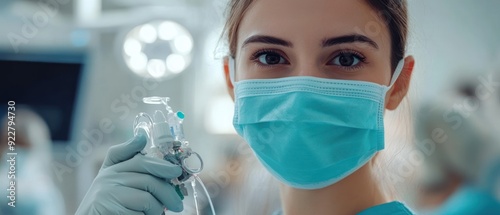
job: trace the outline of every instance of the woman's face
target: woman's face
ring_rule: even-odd
[[[388,86],[391,76],[391,43],[389,31],[383,19],[363,0],[255,0],[244,16],[240,24],[237,37],[236,66],[236,80],[276,78],[294,76],[313,76],[323,78],[356,80],[372,82]]]

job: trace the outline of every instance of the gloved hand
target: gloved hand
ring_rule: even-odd
[[[181,212],[183,209],[183,203],[173,187],[169,182],[172,178],[180,176],[182,172],[181,168],[167,161],[156,158],[147,157],[139,153],[147,143],[146,135],[140,133],[135,137],[127,142],[114,146],[110,148],[99,172],[85,196],[76,213],[77,215],[112,214],[135,214],[158,215],[162,214],[164,206],[169,210],[175,212]]]

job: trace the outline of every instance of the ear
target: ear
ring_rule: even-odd
[[[386,109],[391,110],[395,110],[400,104],[405,96],[406,96],[409,89],[410,84],[413,71],[415,63],[413,56],[409,56],[404,59],[404,66],[401,73],[400,77],[397,80],[394,85],[389,91],[387,95],[386,102]]]
[[[223,62],[224,73],[226,82],[227,89],[229,94],[233,100],[234,102],[234,87],[232,83],[231,84],[230,74],[229,57],[225,56],[227,57],[224,57]]]

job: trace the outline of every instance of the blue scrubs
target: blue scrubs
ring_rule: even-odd
[[[391,202],[375,206],[367,209],[357,214],[358,215],[378,215],[382,214],[387,215],[413,215],[414,213],[409,210],[403,203],[396,201],[392,201],[394,202]]]
[[[486,191],[470,186],[463,186],[452,195],[447,201],[431,214],[442,215],[500,215],[500,202],[494,198],[494,196],[490,193]]]
[[[395,202],[391,202],[375,206],[367,209],[357,214],[358,215],[414,215],[414,213],[409,210],[404,204],[400,202],[394,201]],[[273,214],[274,215],[283,215],[282,211],[278,211]]]

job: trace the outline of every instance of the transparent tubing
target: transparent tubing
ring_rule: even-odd
[[[192,174],[196,174],[200,173],[203,169],[204,167],[204,163],[201,157],[198,153],[194,152],[190,152],[192,156],[194,154],[198,159],[200,163],[200,167],[196,169],[190,169],[186,163],[186,159],[183,159],[182,162],[182,167],[188,172]]]
[[[194,178],[199,182],[203,189],[206,195],[213,215],[216,215],[214,207],[212,201],[208,192],[204,184],[200,178],[197,175],[193,175]],[[192,185],[193,187],[194,190],[194,185]]]
[[[197,199],[197,194],[195,186],[196,188],[196,180],[192,180],[191,183],[193,191],[193,195],[194,201],[195,206],[196,214],[199,215],[199,211]]]

